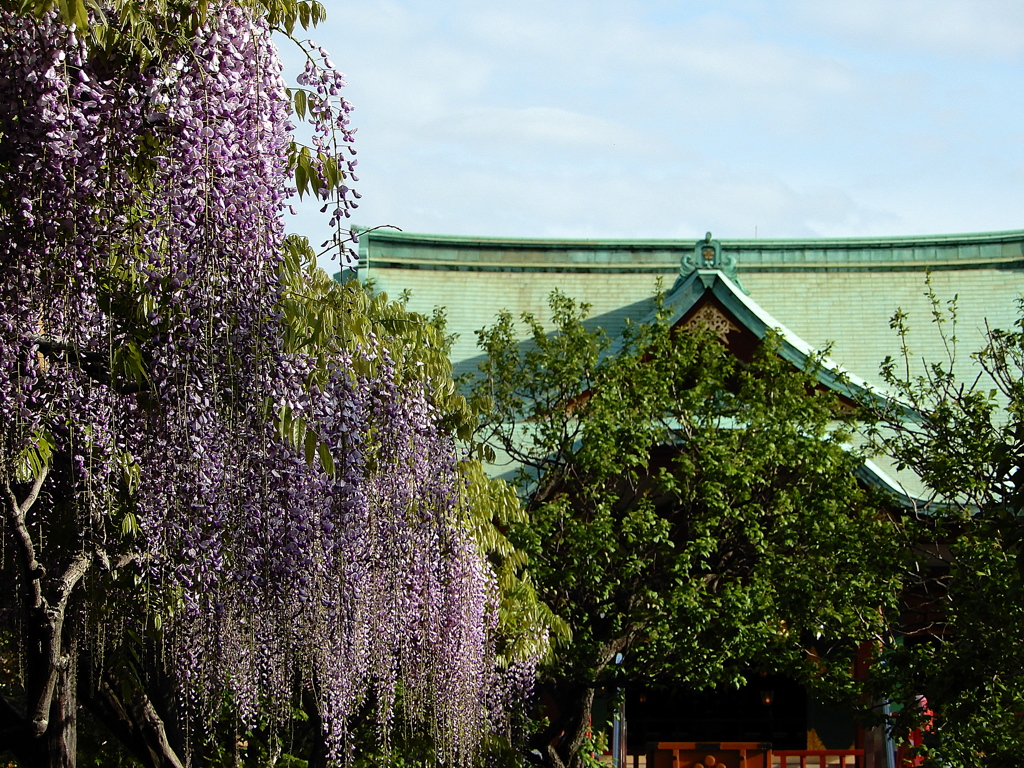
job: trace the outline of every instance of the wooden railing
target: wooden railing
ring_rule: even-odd
[[[774,750],[772,754],[773,758],[773,768],[863,768],[863,750]]]

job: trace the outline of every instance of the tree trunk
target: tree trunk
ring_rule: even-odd
[[[65,622],[73,594],[92,563],[92,555],[81,549],[67,553],[64,558],[57,558],[51,574],[37,558],[38,549],[27,524],[27,515],[39,498],[49,469],[44,468],[20,497],[6,480],[3,485],[2,511],[19,573],[18,595],[25,667],[25,701],[24,714],[7,705],[3,710],[9,722],[0,732],[0,748],[11,749],[27,768],[74,768],[76,761],[77,733],[77,646],[73,632],[65,633]]]
[[[28,706],[24,714],[5,700],[0,708],[3,724],[0,730],[0,749],[8,749],[15,754],[19,764],[25,768],[75,768],[77,759],[77,644],[73,637],[62,649],[52,675],[46,675],[52,682],[47,686],[46,680],[38,680],[40,672],[45,675],[47,667],[39,658],[29,659],[28,667],[37,667],[35,688],[42,686],[43,692],[40,696],[27,696]],[[46,630],[45,623],[39,623],[33,632],[25,632],[30,637]],[[36,702],[45,712],[43,718],[31,714],[40,711],[31,706]],[[38,642],[36,647],[46,645]]]
[[[551,694],[552,704],[556,711],[551,713],[551,723],[533,740],[531,745],[541,756],[542,764],[550,768],[581,768],[583,764],[580,750],[591,723],[591,716],[596,687],[584,684],[577,684],[556,688]]]
[[[591,728],[591,720],[595,688],[587,687],[579,690],[573,702],[574,706],[570,711],[568,719],[565,725],[565,733],[557,747],[559,756],[567,768],[582,768],[583,762],[581,751],[585,737]]]
[[[323,721],[317,699],[313,692],[307,689],[302,692],[303,708],[309,717],[309,722],[313,744],[308,760],[308,768],[326,768],[328,764],[328,751],[324,731]]]
[[[587,678],[580,682],[571,682],[564,679],[554,681],[548,694],[552,708],[544,714],[550,717],[550,725],[530,741],[530,750],[541,755],[540,763],[549,768],[583,768],[583,758],[580,751],[591,724],[592,709],[601,674],[611,664],[615,663],[616,656],[630,647],[636,633],[636,626],[630,626],[625,634],[610,640],[597,647]]]
[[[75,768],[77,755],[77,641],[72,637],[68,642],[61,659],[61,666],[58,672],[56,685],[50,707],[50,718],[47,733],[48,768]]]

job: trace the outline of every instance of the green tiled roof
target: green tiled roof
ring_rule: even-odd
[[[886,238],[719,240],[722,254],[736,261],[736,270],[750,299],[815,349],[832,343],[832,357],[849,371],[875,384],[880,361],[900,354],[899,342],[888,321],[899,308],[911,317],[910,347],[914,359],[941,360],[946,350],[931,324],[931,306],[926,294],[925,278],[930,272],[933,292],[943,303],[958,296],[958,333],[961,363],[969,365],[969,353],[982,346],[986,327],[1009,327],[1018,319],[1018,303],[1024,290],[1024,230],[991,233]],[[478,359],[474,332],[493,321],[498,309],[546,315],[548,294],[555,288],[592,306],[593,321],[614,337],[626,319],[639,320],[648,314],[659,279],[664,290],[671,289],[680,271],[680,260],[694,254],[696,240],[542,240],[411,234],[378,230],[364,234],[360,244],[364,276],[368,273],[380,289],[392,294],[411,291],[410,309],[428,313],[438,306],[447,308],[450,330],[459,336],[452,354],[458,370],[472,370]]]

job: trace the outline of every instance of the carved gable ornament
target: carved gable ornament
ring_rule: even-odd
[[[745,293],[750,294],[742,285],[736,271],[737,259],[730,254],[723,252],[720,242],[712,237],[712,233],[707,231],[705,238],[696,242],[692,253],[688,253],[680,258],[680,276],[684,280],[698,270],[716,270],[720,271]]]
[[[739,331],[739,327],[730,321],[728,317],[712,304],[705,304],[682,326],[687,329],[707,328],[718,336],[721,341],[725,343],[730,332]]]

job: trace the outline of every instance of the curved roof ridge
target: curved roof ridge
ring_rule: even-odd
[[[363,234],[360,240],[361,263],[401,268],[456,269],[511,271],[583,271],[606,272],[639,271],[665,273],[677,271],[681,259],[692,252],[702,239],[565,239],[478,237],[373,230]],[[722,252],[735,259],[740,272],[777,271],[825,271],[836,269],[851,271],[895,271],[939,269],[1018,268],[1024,265],[1024,229],[985,233],[854,238],[718,239]]]
[[[361,234],[369,234],[373,239],[402,241],[425,244],[500,246],[559,247],[581,248],[600,246],[643,246],[666,247],[679,246],[689,248],[701,237],[683,238],[572,238],[516,237],[407,232],[402,230],[378,229],[369,230],[356,226],[354,230]],[[740,238],[718,237],[720,243],[743,247],[770,247],[799,245],[819,247],[836,246],[876,246],[895,245],[900,246],[960,243],[964,244],[1024,241],[1024,229],[982,232],[877,236],[768,238]]]

